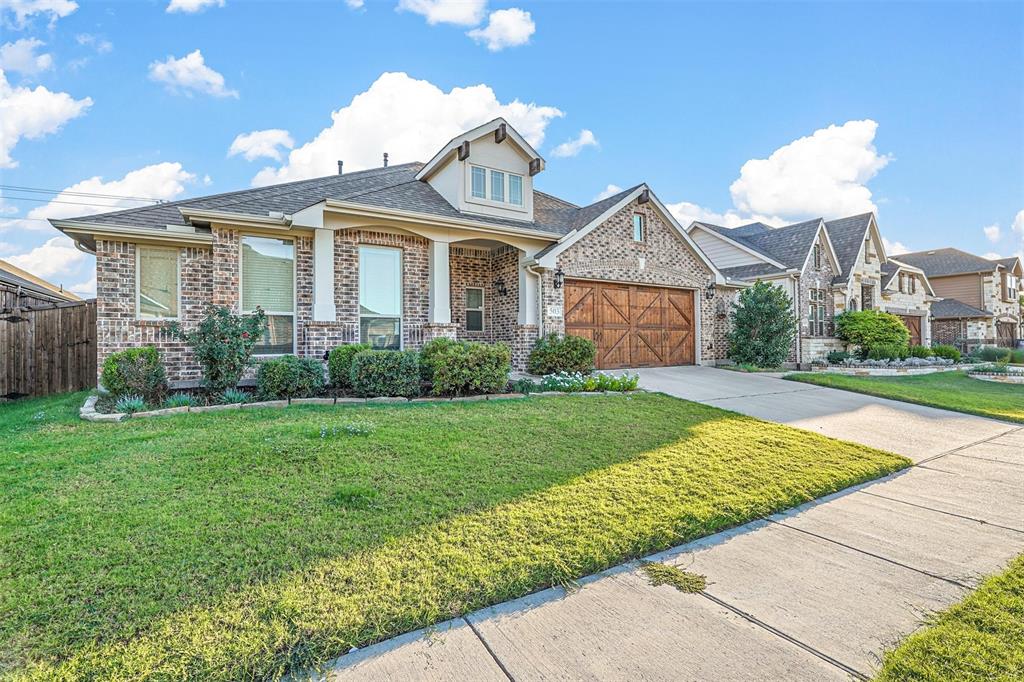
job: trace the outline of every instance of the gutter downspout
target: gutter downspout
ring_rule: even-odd
[[[544,338],[543,292],[544,286],[542,273],[535,270],[536,264],[527,264],[525,267],[526,271],[537,277],[538,283],[538,311],[537,315],[538,331],[538,338]]]
[[[794,310],[796,322],[796,352],[795,356],[798,370],[802,361],[802,327],[801,320],[802,302],[799,300],[801,291],[799,284],[799,274],[794,274],[792,279],[794,290]]]

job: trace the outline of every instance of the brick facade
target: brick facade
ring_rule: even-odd
[[[832,288],[835,272],[827,255],[827,245],[820,235],[815,245],[821,249],[820,266],[816,267],[812,250],[798,282],[796,299],[793,303],[798,319],[798,330],[797,341],[800,345],[800,362],[807,363],[823,358],[830,351],[843,349],[843,344],[834,338],[835,299]],[[821,334],[812,328],[810,317],[811,293],[813,289],[824,290],[825,324]],[[796,360],[795,353],[791,352],[789,359],[791,363]]]

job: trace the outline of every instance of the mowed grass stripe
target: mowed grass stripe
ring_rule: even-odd
[[[660,395],[630,397],[533,399],[522,401],[193,415],[118,425],[86,425],[66,419],[58,403],[44,408],[37,429],[12,428],[13,454],[0,460],[0,476],[9,493],[0,499],[0,550],[16,549],[19,557],[0,571],[0,606],[7,670],[15,679],[268,679],[330,659],[348,650],[583,575],[769,514],[905,467],[910,462],[895,455]],[[376,424],[369,436],[318,437],[325,425],[355,421]]]

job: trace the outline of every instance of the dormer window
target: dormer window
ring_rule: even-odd
[[[523,191],[523,176],[493,169],[472,165],[470,169],[470,200],[481,200],[485,202],[522,207],[524,202]]]

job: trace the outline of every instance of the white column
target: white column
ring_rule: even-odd
[[[314,229],[313,265],[314,269],[314,294],[313,321],[335,322],[336,318],[336,311],[334,293],[335,288],[334,265],[334,231],[330,229]]]
[[[448,242],[433,241],[429,242],[429,322],[433,324],[451,324],[450,285],[450,263],[449,259],[450,251]]]
[[[533,324],[538,326],[539,322],[538,312],[539,308],[539,296],[538,277],[526,270],[526,262],[531,259],[527,254],[521,253],[519,260],[519,279],[518,324],[523,325]]]

